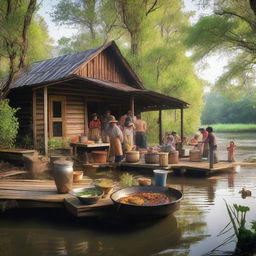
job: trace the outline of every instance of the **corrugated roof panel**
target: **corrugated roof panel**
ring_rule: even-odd
[[[59,79],[64,78],[74,71],[74,70],[84,62],[88,60],[90,56],[102,47],[96,47],[98,48],[91,49],[83,52],[67,55],[61,56],[51,59],[45,60],[31,64],[28,69],[22,72],[13,84],[12,88],[22,87],[34,84],[37,84],[50,81],[54,81]]]

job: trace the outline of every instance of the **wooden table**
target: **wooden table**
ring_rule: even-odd
[[[110,143],[96,143],[92,144],[76,143],[70,143],[70,145],[73,149],[73,155],[76,156],[77,156],[77,149],[80,148],[84,149],[86,156],[86,161],[88,161],[88,158],[87,153],[91,151],[98,150],[107,150],[109,156],[109,151]]]

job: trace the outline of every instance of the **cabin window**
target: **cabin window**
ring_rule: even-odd
[[[62,129],[62,122],[53,122],[53,137],[61,137],[63,136]]]
[[[49,96],[49,133],[50,137],[64,137],[65,135],[65,108],[66,100],[65,96]]]
[[[53,117],[55,118],[62,117],[62,102],[60,101],[53,101]]]

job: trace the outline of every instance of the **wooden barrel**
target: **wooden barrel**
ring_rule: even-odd
[[[73,163],[72,161],[62,160],[58,160],[54,162],[54,173],[53,171],[55,183],[58,191],[58,193],[67,193],[72,189],[73,177]]]
[[[145,154],[145,163],[151,164],[155,164],[159,163],[159,153],[153,152],[155,153],[149,153]]]
[[[130,151],[125,153],[126,155],[126,162],[131,163],[135,163],[139,161],[140,159],[140,152],[138,151]]]
[[[105,151],[93,151],[91,152],[92,162],[95,163],[106,163],[107,161],[107,152]]]
[[[179,151],[173,150],[172,150],[169,152],[168,159],[169,164],[178,164],[179,162]]]
[[[194,162],[198,162],[202,161],[201,152],[201,150],[199,150],[193,149],[189,151],[190,161]]]
[[[160,154],[159,152],[159,162],[160,166],[164,166],[162,167],[167,166],[168,166],[168,153],[161,152]]]

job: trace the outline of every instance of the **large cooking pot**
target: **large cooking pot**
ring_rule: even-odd
[[[111,198],[114,203],[119,214],[123,215],[139,217],[163,217],[169,215],[175,211],[179,209],[181,199],[184,197],[181,191],[171,188],[167,187],[149,186],[146,187],[142,186],[135,186],[133,187],[125,188],[117,191],[112,194]],[[118,202],[119,199],[129,196],[136,193],[146,193],[144,192],[163,193],[172,200],[170,203],[158,205],[148,206],[142,206],[130,204],[126,204]]]

